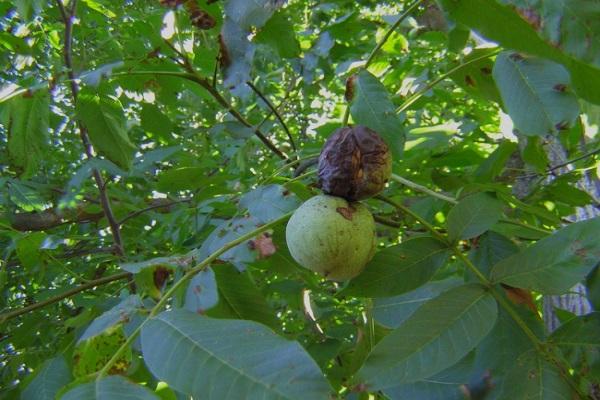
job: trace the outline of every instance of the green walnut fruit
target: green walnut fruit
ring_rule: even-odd
[[[286,239],[289,250],[293,258],[302,266],[320,274],[331,280],[340,281],[351,279],[360,273],[373,256],[375,251],[375,224],[372,215],[364,205],[354,202],[349,202],[343,198],[326,195],[319,195],[308,200],[296,210],[287,224],[286,233]]]

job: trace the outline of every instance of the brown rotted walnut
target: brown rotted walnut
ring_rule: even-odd
[[[376,132],[364,126],[357,126],[340,128],[329,137],[322,149],[319,159],[318,173],[320,186],[324,193],[344,198],[350,201],[355,201],[371,197],[382,191],[391,174],[391,156],[388,146]]]

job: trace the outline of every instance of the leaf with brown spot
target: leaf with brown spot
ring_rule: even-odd
[[[267,233],[262,233],[255,239],[249,242],[250,247],[258,252],[258,259],[262,259],[267,258],[276,253],[277,249],[273,241],[271,236]]]

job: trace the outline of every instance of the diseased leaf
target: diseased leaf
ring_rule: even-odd
[[[77,113],[84,126],[95,149],[120,167],[125,169],[129,169],[133,155],[133,150],[137,149],[130,141],[125,126],[125,120],[122,107],[119,102],[108,97],[82,93],[78,98],[77,109]]]
[[[484,338],[494,325],[497,313],[496,302],[483,286],[476,284],[470,284],[451,289],[423,305],[397,328],[380,341],[373,349],[357,375],[358,380],[370,390],[379,390],[389,388],[399,384],[415,382],[431,376],[456,363],[470,351]]]
[[[471,28],[488,39],[500,44],[501,46],[554,61],[562,64],[569,70],[574,88],[578,95],[594,103],[600,103],[600,69],[565,54],[555,47],[555,43],[544,41],[535,30],[535,17],[533,25],[526,19],[527,13],[523,13],[524,19],[512,4],[501,3],[494,0],[442,0],[441,4],[452,19]]]
[[[394,156],[399,157],[403,150],[405,138],[405,133],[402,126],[402,119],[396,114],[394,105],[391,101],[388,93],[385,87],[380,83],[378,79],[366,70],[362,70],[354,79],[354,99],[351,105],[350,111],[354,121],[358,124],[364,125],[378,133],[386,141]]]
[[[128,322],[138,310],[142,308],[142,303],[140,297],[137,295],[130,295],[123,300],[116,306],[105,312],[94,320],[87,328],[78,340],[78,342],[86,340],[104,332],[118,324],[124,324]]]
[[[73,373],[77,378],[81,378],[99,371],[112,357],[115,353],[126,340],[122,325],[118,324],[82,341],[79,341],[73,353]],[[132,351],[129,346],[120,356],[111,369],[111,374],[124,373],[128,369],[132,361]]]
[[[446,222],[450,239],[455,241],[461,239],[468,239],[480,235],[489,229],[499,220],[502,215],[502,203],[489,194],[483,192],[467,196],[451,209],[448,215]]]
[[[567,129],[572,126],[579,113],[579,107],[576,97],[569,91],[570,81],[568,71],[559,64],[545,60],[526,56],[516,53],[504,52],[497,56],[493,72],[494,78],[497,82],[504,105],[519,132],[526,135],[537,135],[541,136]]]
[[[214,272],[211,268],[206,268],[198,273],[190,280],[185,297],[185,309],[198,314],[204,314],[209,309],[215,306],[219,300],[217,285]]]
[[[492,270],[492,278],[497,282],[505,283],[515,287],[530,289],[545,294],[562,294],[586,276],[597,263],[600,256],[600,243],[597,239],[600,231],[600,217],[571,224],[559,230],[522,251],[496,264]]]
[[[462,64],[470,63],[450,74],[450,78],[452,79],[469,93],[481,97],[482,99],[489,100],[500,103],[500,95],[494,81],[492,75],[492,71],[494,64],[492,56],[498,51],[494,48],[478,48],[469,53],[462,61]]]
[[[418,237],[388,248],[378,251],[362,273],[350,281],[348,285],[339,295],[345,295],[365,297],[384,297],[395,296],[415,289],[427,282],[446,261],[450,253],[447,245],[431,237]]]
[[[142,349],[145,362],[152,373],[178,391],[192,396],[206,399],[245,398],[278,399],[329,399],[331,389],[318,366],[298,343],[281,338],[265,327],[255,322],[236,320],[223,320],[203,317],[185,310],[173,310],[159,314],[142,328]]]
[[[506,399],[561,400],[573,400],[574,394],[566,381],[562,378],[559,370],[553,365],[534,352],[530,351],[522,355],[513,361],[506,377],[500,389],[501,393],[499,398]]]

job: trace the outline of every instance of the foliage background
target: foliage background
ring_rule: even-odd
[[[600,339],[598,264],[600,253],[598,209],[598,132],[600,113],[600,5],[580,0],[537,2],[469,0],[431,2],[270,0],[186,1],[0,1],[0,143],[0,243],[0,308],[0,398],[135,398],[379,398],[402,399],[521,398],[566,399],[598,396],[600,377],[598,346]],[[311,161],[332,131],[348,122],[364,124],[380,132],[393,150],[395,175],[381,198],[365,201],[378,222],[379,252],[363,274],[348,283],[330,283],[298,266],[285,249],[285,219],[303,201],[318,193]],[[546,301],[546,325],[542,322],[543,297],[565,294],[578,282],[584,282],[571,297]]]

